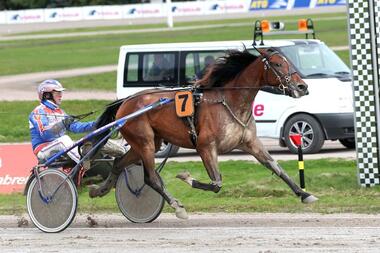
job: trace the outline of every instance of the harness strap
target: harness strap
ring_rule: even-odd
[[[243,133],[239,142],[239,144],[243,143],[244,138],[248,127],[251,121],[252,115],[252,110],[250,110],[250,113],[248,119],[246,123],[242,122],[234,113],[228,104],[224,97],[223,98],[222,103],[227,109],[230,113],[233,118],[243,127]]]
[[[220,99],[214,100],[209,99],[205,99],[203,100],[204,102],[213,103],[221,103],[227,110],[235,120],[237,123],[243,127],[243,133],[240,140],[239,144],[243,143],[244,138],[248,127],[251,121],[252,117],[252,112],[251,110],[247,121],[246,123],[245,123],[238,118],[234,113],[231,108],[228,104],[224,96]]]
[[[187,123],[190,128],[189,133],[191,142],[195,148],[197,145],[198,138],[198,134],[195,127],[197,124],[198,107],[201,102],[203,94],[203,90],[196,88],[194,89],[192,95],[193,93],[194,108],[194,112],[192,116],[186,117]]]
[[[187,123],[188,123],[190,127],[190,131],[189,132],[191,141],[194,147],[196,147],[197,143],[197,139],[198,137],[195,127],[194,120],[194,116],[189,116],[191,117],[186,117],[187,121]]]

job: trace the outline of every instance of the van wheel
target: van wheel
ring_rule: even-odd
[[[179,147],[165,141],[163,141],[160,148],[156,153],[155,156],[158,158],[164,158],[168,156],[170,156],[169,157],[174,155],[178,153]]]
[[[323,145],[325,140],[324,134],[321,127],[319,123],[316,119],[309,115],[305,114],[297,114],[289,119],[286,123],[284,127],[284,139],[285,143],[289,150],[293,153],[298,153],[298,149],[293,143],[288,135],[297,134],[301,134],[302,138],[302,147],[303,153],[308,154],[315,153],[319,152]]]
[[[356,145],[355,138],[348,138],[344,139],[339,139],[339,142],[344,146],[349,149],[355,149]]]

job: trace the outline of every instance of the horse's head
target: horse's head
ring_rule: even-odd
[[[265,50],[258,50],[261,55],[262,61],[264,64],[264,80],[265,84],[276,88],[282,93],[290,96],[294,98],[298,98],[304,95],[308,95],[308,86],[302,79],[288,60],[276,50],[270,48]]]

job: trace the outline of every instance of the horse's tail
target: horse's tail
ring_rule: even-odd
[[[116,113],[118,109],[125,100],[126,99],[119,99],[107,105],[105,110],[102,114],[96,121],[95,128],[97,129],[111,122],[115,121]],[[98,135],[93,138],[92,141],[94,145],[104,138],[111,130],[108,130]],[[102,148],[105,144],[107,141],[109,137],[105,141],[94,150],[94,154],[96,154],[98,150]]]

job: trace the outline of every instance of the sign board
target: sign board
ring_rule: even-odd
[[[6,194],[23,191],[30,172],[31,168],[37,164],[37,160],[34,154],[33,155],[31,144],[17,144],[13,145],[0,145],[0,194]]]

